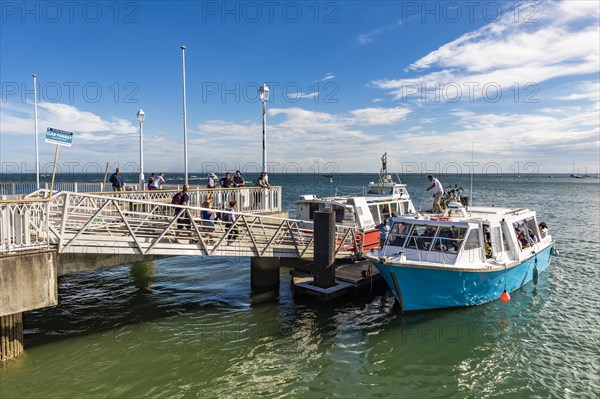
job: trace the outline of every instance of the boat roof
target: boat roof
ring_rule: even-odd
[[[477,206],[475,207],[466,208],[460,207],[466,211],[466,215],[455,215],[447,216],[442,214],[430,213],[418,213],[411,215],[405,215],[394,218],[394,221],[403,221],[412,223],[419,222],[426,222],[430,224],[465,222],[487,222],[495,224],[504,219],[508,223],[534,217],[536,211],[525,208],[506,208],[490,206]]]

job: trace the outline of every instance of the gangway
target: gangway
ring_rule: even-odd
[[[183,255],[206,256],[300,257],[313,258],[314,236],[310,227],[298,220],[251,212],[229,212],[219,209],[210,209],[221,217],[214,221],[214,226],[207,226],[201,218],[202,207],[173,205],[156,199],[138,199],[116,194],[89,194],[70,192],[62,192],[46,200],[0,201],[0,253],[25,249],[32,246],[55,248],[58,253],[103,254],[167,256]],[[348,226],[336,225],[335,257],[347,257],[361,253],[362,231]],[[234,223],[223,222],[222,214],[233,214]]]

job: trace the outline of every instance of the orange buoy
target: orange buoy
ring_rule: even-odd
[[[506,292],[508,291],[504,290],[500,297],[500,300],[505,303],[510,301],[510,295]]]

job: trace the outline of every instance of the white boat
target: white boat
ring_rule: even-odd
[[[535,211],[528,209],[515,209],[491,207],[472,207],[467,210],[462,204],[453,201],[443,215],[416,215],[393,218],[393,224],[387,240],[381,252],[374,250],[366,254],[373,262],[383,277],[404,311],[417,311],[442,308],[477,305],[498,299],[509,300],[508,293],[515,291],[532,280],[537,280],[537,275],[549,266],[554,244],[545,224],[538,225]]]
[[[379,247],[379,233],[378,226],[393,215],[397,216],[415,213],[415,209],[405,184],[395,181],[387,171],[386,153],[381,157],[382,163],[379,181],[371,182],[357,195],[337,195],[330,197],[319,197],[313,194],[301,195],[296,203],[297,219],[306,221],[304,227],[311,230],[314,219],[314,212],[329,209],[335,212],[335,223],[364,229],[364,240],[362,244],[362,250],[364,251]]]

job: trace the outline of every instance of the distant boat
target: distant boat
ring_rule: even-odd
[[[334,175],[321,175],[324,177],[327,179],[328,179],[329,183],[332,183],[333,181],[333,179]]]
[[[573,172],[570,176],[571,178],[575,178],[580,179],[584,177],[578,174],[575,174],[575,167],[573,162]]]
[[[587,167],[585,167],[585,173],[583,177],[592,177],[588,174],[587,170]]]

